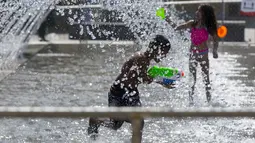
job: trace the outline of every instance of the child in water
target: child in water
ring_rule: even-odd
[[[117,107],[126,106],[136,106],[140,107],[141,105],[138,88],[138,85],[144,83],[149,84],[153,81],[152,77],[148,76],[147,72],[151,61],[160,62],[162,58],[165,58],[171,47],[171,45],[167,38],[161,35],[157,35],[149,44],[148,48],[145,52],[141,53],[141,52],[136,53],[129,58],[124,64],[121,70],[121,72],[117,77],[112,85],[108,94],[108,105]],[[99,126],[102,125],[111,128],[115,130],[119,129],[125,121],[131,124],[131,120],[121,120],[116,118],[112,119],[108,122],[94,118],[90,118],[89,121],[88,133],[91,137],[95,138],[97,135]],[[144,121],[142,119],[141,127],[140,131],[142,131],[144,125]],[[172,88],[172,85],[165,86],[163,87]]]
[[[209,39],[209,35],[212,37],[213,41],[213,58],[218,58],[218,54],[217,52],[218,46],[217,25],[216,17],[214,11],[213,7],[209,5],[204,4],[199,6],[195,14],[195,20],[191,20],[185,23],[180,25],[175,28],[177,30],[186,29],[190,29],[191,31],[191,41],[192,43],[190,47],[189,65],[189,69],[192,76],[194,80],[192,87],[191,85],[191,90],[189,93],[190,100],[193,101],[193,97],[196,81],[196,73],[198,64],[200,65],[202,70],[203,80],[205,84],[205,90],[208,103],[211,99],[211,95],[210,91],[211,89],[209,75],[209,62],[208,53],[209,49],[207,43]],[[168,17],[166,21],[172,24],[172,23]]]

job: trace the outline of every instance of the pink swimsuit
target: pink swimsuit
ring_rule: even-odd
[[[192,28],[191,31],[191,40],[194,45],[197,46],[208,40],[208,33],[206,29],[204,28]]]
[[[209,35],[206,29],[207,28],[192,28],[191,31],[191,40],[194,45],[197,46],[208,40]],[[208,48],[204,49],[200,49],[194,48],[196,49],[192,49],[193,53],[196,54],[200,54],[200,55],[208,53]]]

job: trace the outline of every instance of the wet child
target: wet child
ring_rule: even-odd
[[[160,62],[162,58],[165,58],[171,47],[171,45],[168,39],[161,35],[157,35],[149,44],[148,49],[144,52],[140,52],[136,53],[129,58],[124,64],[121,70],[121,72],[117,77],[113,83],[108,94],[108,105],[111,106],[120,107],[127,106],[132,107],[136,106],[140,107],[141,103],[138,88],[138,84],[150,84],[153,80],[147,73],[149,67],[152,60],[156,62]],[[90,118],[89,121],[88,134],[94,139],[97,135],[99,126],[101,125],[117,130],[123,125],[124,121],[131,123],[131,120],[122,120],[115,118],[109,121],[101,120],[94,118]],[[143,128],[144,122],[145,121],[141,120],[141,133]],[[172,84],[168,86],[163,86],[168,88],[172,88]]]
[[[207,42],[210,40],[209,35],[213,41],[213,58],[218,58],[218,51],[217,53],[218,46],[217,25],[216,16],[214,10],[212,6],[205,4],[201,4],[203,5],[200,5],[195,13],[195,19],[187,22],[180,25],[176,26],[175,30],[190,29],[191,33],[191,41],[189,61],[189,68],[193,81],[189,95],[190,99],[193,103],[193,98],[195,87],[197,75],[197,69],[198,63],[201,67],[202,73],[205,86],[206,96],[208,102],[210,102],[211,98],[211,88],[209,74],[209,59],[208,55],[209,49]],[[173,24],[170,19],[167,18],[166,21],[170,23],[173,27]]]

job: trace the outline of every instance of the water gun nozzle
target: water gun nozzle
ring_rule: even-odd
[[[184,72],[181,72],[181,76],[183,77],[184,76]]]

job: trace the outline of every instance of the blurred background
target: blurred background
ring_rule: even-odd
[[[134,35],[125,24],[117,10],[110,10],[103,8],[102,1],[76,0],[77,1],[70,0],[68,1],[62,1],[56,5],[56,8],[51,10],[51,12],[46,14],[47,15],[38,32],[47,30],[47,34],[53,33],[60,34],[68,34],[69,39],[92,40],[110,40],[112,36],[121,40],[135,40]],[[209,4],[214,7],[218,22],[219,25],[223,25],[227,26],[228,30],[228,35],[221,41],[238,42],[246,42],[255,43],[254,38],[254,16],[250,15],[249,16],[249,12],[242,12],[242,6],[241,0],[211,0],[203,2]],[[198,6],[204,1],[188,1],[180,0],[178,1],[168,1],[158,2],[168,8],[173,7],[178,11],[178,18],[186,20],[193,19]],[[94,37],[90,35],[86,32],[86,28],[81,29],[81,24],[83,27],[95,25],[99,25],[95,28],[90,28],[92,33],[97,33]],[[107,31],[111,30],[113,34],[108,36],[104,34],[98,35],[98,28],[101,31],[105,30]],[[250,7],[253,8],[251,2]],[[247,5],[250,3],[247,1]]]
[[[226,37],[219,40],[219,59],[213,59],[211,49],[209,54],[210,64],[210,75],[212,86],[212,102],[209,106],[206,101],[200,68],[198,68],[198,80],[195,92],[195,107],[227,108],[254,107],[255,103],[255,21],[255,0],[199,0],[195,1],[181,0],[176,1],[158,0],[0,0],[0,101],[0,106],[63,106],[67,107],[78,106],[84,107],[99,106],[107,106],[107,94],[111,84],[118,74],[124,61],[135,52],[146,49],[151,38],[157,34],[164,34],[171,42],[172,48],[166,59],[160,65],[179,68],[183,70],[186,76],[181,81],[176,89],[168,90],[156,84],[139,86],[142,102],[144,107],[190,108],[188,98],[189,84],[188,55],[190,43],[189,36],[189,31],[175,32],[170,25],[156,16],[156,10],[163,6],[173,21],[178,24],[193,18],[198,6],[203,3],[210,4],[215,8],[218,24],[226,26],[228,30]],[[237,142],[248,143],[255,142],[255,123],[253,118],[168,118],[146,119],[143,139],[144,143],[195,142],[209,142],[230,143]],[[87,135],[88,120],[64,118],[59,119],[37,118],[1,118],[0,129],[0,142],[91,142]],[[127,123],[120,130],[114,131],[104,128],[100,128],[100,143],[117,143],[128,142],[131,137],[131,128]]]

